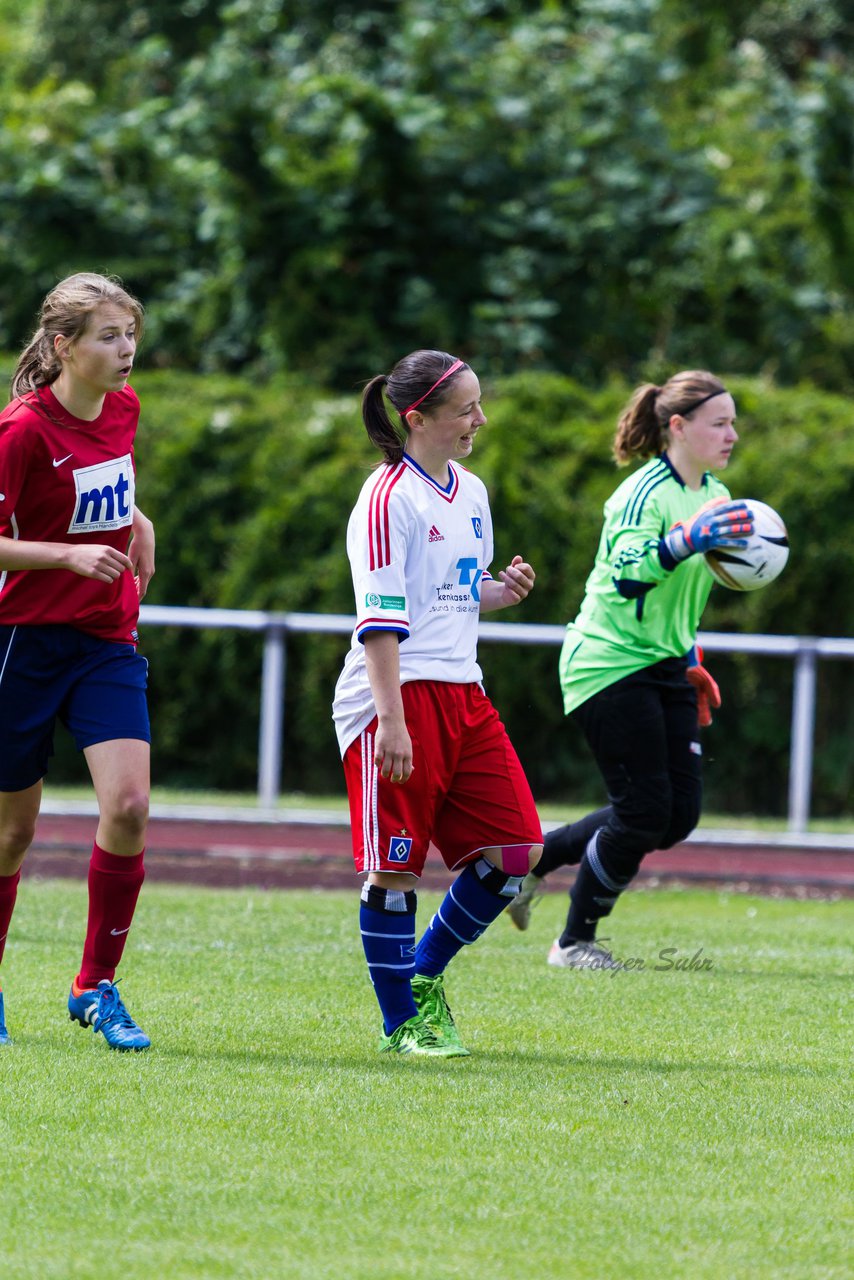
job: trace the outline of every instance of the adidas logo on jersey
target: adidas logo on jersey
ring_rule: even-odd
[[[445,540],[444,536],[434,524],[429,531],[428,542],[432,543]]]

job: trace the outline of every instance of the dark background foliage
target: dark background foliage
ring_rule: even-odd
[[[377,459],[360,424],[357,395],[326,395],[284,374],[258,386],[236,375],[159,372],[134,378],[144,406],[137,450],[139,501],[158,527],[158,570],[146,603],[352,615],[352,588],[344,544],[347,517],[360,486]],[[559,375],[528,372],[486,383],[487,421],[471,464],[490,489],[496,532],[496,567],[520,551],[537,567],[537,587],[527,602],[495,620],[563,623],[576,614],[597,543],[603,502],[621,475],[609,455],[616,417],[631,388],[616,381],[595,391]],[[785,514],[793,551],[783,576],[767,589],[746,596],[715,587],[702,626],[709,631],[810,635],[850,635],[854,629],[851,544],[838,535],[849,519],[854,440],[847,400],[811,388],[775,389],[759,381],[734,378],[742,438],[725,479],[735,494],[760,497]],[[142,650],[150,660],[155,780],[172,786],[252,790],[256,783],[261,639],[244,632],[142,627]],[[708,804],[723,813],[786,812],[793,667],[787,659],[716,655],[708,660],[723,690],[724,704],[706,737]],[[484,641],[479,649],[487,687],[520,750],[538,797],[579,803],[600,797],[600,784],[583,743],[562,717],[555,648],[505,646]],[[331,717],[331,697],[350,637],[293,636],[288,642],[284,788],[325,794],[343,787]],[[814,805],[816,817],[848,814],[854,774],[852,664],[830,660],[820,664]],[[83,777],[81,765],[64,742],[52,778]]]
[[[348,509],[373,459],[358,422],[357,386],[416,345],[440,346],[470,358],[486,386],[489,421],[474,464],[492,492],[500,561],[521,549],[538,567],[538,589],[518,617],[564,623],[576,610],[596,544],[602,503],[617,477],[608,456],[615,416],[633,383],[697,365],[723,373],[736,391],[744,434],[727,481],[779,508],[791,529],[793,560],[780,582],[750,598],[714,591],[705,629],[851,635],[852,380],[854,376],[854,23],[846,0],[713,0],[701,6],[682,0],[351,0],[0,0],[0,350],[13,351],[31,332],[40,298],[63,274],[80,269],[115,272],[147,303],[148,327],[137,385],[145,405],[138,449],[140,502],[158,522],[160,555],[150,602],[349,613],[352,607],[343,535]],[[233,788],[254,786],[260,641],[240,633],[147,630],[159,782]],[[726,702],[707,741],[709,803],[734,811],[784,811],[792,671],[784,660],[717,659]],[[487,683],[521,749],[539,795],[597,798],[597,779],[560,713],[555,651],[482,645]],[[311,637],[289,643],[285,786],[323,792],[340,781],[328,708],[344,642]],[[820,668],[815,812],[833,814],[851,807],[851,664],[827,661]],[[55,777],[80,767],[62,745]]]
[[[44,290],[70,269],[101,267],[121,274],[149,305],[149,360],[215,370],[304,371],[315,383],[346,389],[425,340],[471,356],[492,373],[548,367],[591,382],[617,372],[631,380],[650,367],[703,366],[847,389],[851,383],[854,141],[853,22],[843,0],[692,4],[685,0],[458,0],[366,0],[365,4],[282,0],[145,0],[0,0],[5,109],[0,130],[0,347],[22,341]]]

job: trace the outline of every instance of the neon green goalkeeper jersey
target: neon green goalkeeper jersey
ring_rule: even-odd
[[[710,499],[731,497],[727,488],[707,472],[698,491],[686,487],[664,452],[627,478],[606,502],[600,543],[578,616],[568,626],[560,657],[559,670],[565,710],[568,714],[594,694],[623,677],[666,658],[685,655],[692,645],[714,581],[701,554],[691,556],[670,571],[664,568],[659,557],[659,541],[674,523],[690,517]]]

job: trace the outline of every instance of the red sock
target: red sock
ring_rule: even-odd
[[[21,875],[20,870],[10,876],[0,876],[0,961],[2,961],[7,936],[16,900],[18,885]]]
[[[94,989],[103,978],[112,981],[121,958],[144,877],[144,851],[128,857],[111,854],[94,843],[88,874],[89,906],[87,930],[80,973],[75,981],[80,989]]]

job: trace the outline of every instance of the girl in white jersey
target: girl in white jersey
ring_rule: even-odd
[[[447,1056],[466,1055],[443,991],[443,970],[460,948],[474,941],[510,902],[542,851],[542,834],[530,788],[504,728],[482,687],[476,651],[479,613],[519,604],[533,588],[535,572],[518,554],[494,579],[488,570],[493,552],[490,507],[484,484],[457,462],[471,454],[477,432],[485,423],[478,380],[468,364],[440,351],[417,350],[368,383],[362,398],[362,415],[369,436],[385,460],[366,481],[349,521],[347,543],[355,593],[357,619],[350,650],[336,688],[333,712],[348,788],[356,870],[366,876],[360,903],[361,934],[370,975],[383,1017],[382,1051]],[[415,937],[416,888],[431,841],[458,876],[416,947]],[[396,410],[390,418],[383,393]]]
[[[609,806],[547,834],[543,858],[509,909],[512,922],[524,930],[543,886],[543,877],[558,866],[579,864],[565,929],[549,952],[548,963],[559,968],[609,968],[615,964],[608,950],[595,942],[597,927],[636,874],[645,854],[654,849],[666,849],[687,838],[699,819],[702,785],[699,727],[711,723],[711,708],[721,705],[717,685],[702,665],[694,639],[713,581],[701,553],[715,546],[741,547],[752,530],[752,514],[710,472],[727,466],[736,440],[734,400],[720,380],[704,370],[675,373],[663,386],[639,386],[620,418],[613,450],[618,462],[652,458],[622,483],[606,504],[602,537],[578,617],[568,626],[559,666],[565,709],[585,734],[607,787]]]
[[[134,504],[135,474],[133,447],[140,405],[128,382],[143,324],[143,307],[115,279],[82,272],[63,280],[43,300],[39,328],[19,359],[12,381],[12,401],[0,415],[0,884],[0,960],[15,906],[22,864],[34,834],[57,719],[68,728],[86,759],[99,805],[99,818],[88,871],[89,909],[81,966],[71,985],[67,1008],[71,1019],[102,1034],[111,1049],[143,1050],[151,1041],[129,1014],[113,980],[127,939],[144,876],[144,844],[148,816],[150,731],[146,698],[147,662],[136,652],[138,608],[154,570],[154,527]],[[0,1045],[10,1043],[0,991]]]

